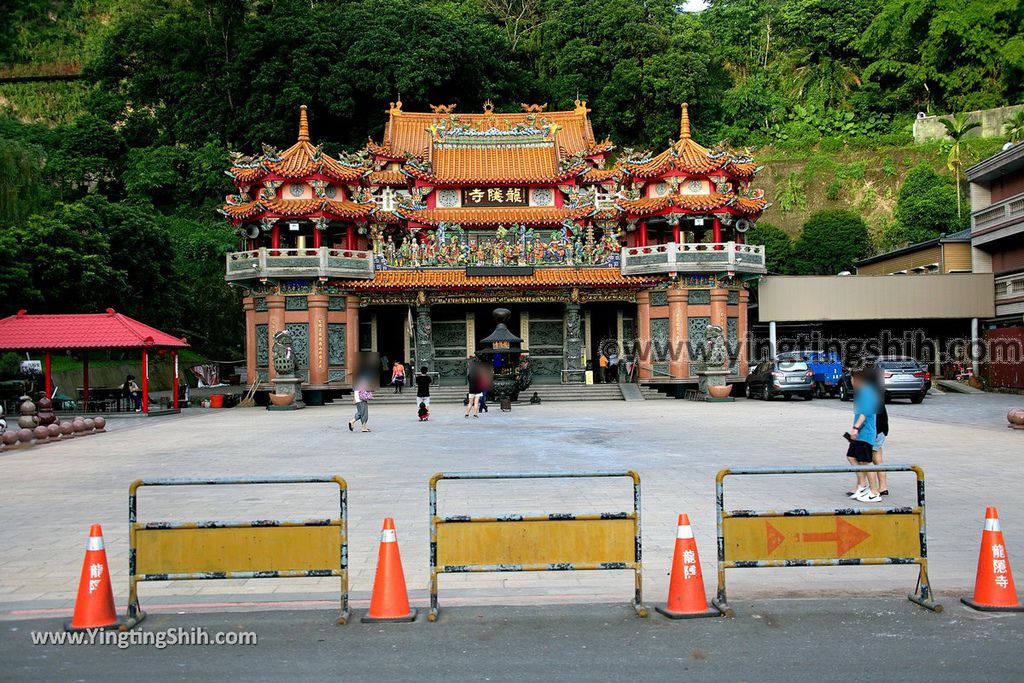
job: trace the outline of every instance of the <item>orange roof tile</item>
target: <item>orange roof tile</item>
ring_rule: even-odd
[[[706,212],[726,208],[731,208],[736,212],[749,215],[759,213],[765,209],[767,205],[763,198],[745,198],[734,195],[714,192],[709,194],[680,195],[676,194],[658,198],[644,198],[633,200],[617,200],[616,205],[626,213],[636,216],[652,215],[674,207],[687,211]]]
[[[561,171],[553,144],[535,145],[517,145],[513,142],[508,145],[479,146],[471,145],[433,145],[430,152],[432,172],[424,172],[412,165],[407,166],[408,172],[415,177],[440,183],[464,184],[473,183],[556,183],[572,176],[584,168],[582,163]]]
[[[386,126],[382,147],[400,155],[409,154],[423,158],[430,145],[430,134],[427,129],[432,125],[452,115],[444,113],[403,111],[401,101],[393,104],[389,111],[389,120]],[[579,102],[573,111],[544,112],[533,115],[558,125],[557,137],[560,146],[565,149],[569,156],[586,152],[595,142],[592,127],[587,114],[586,102]],[[479,128],[494,128],[505,131],[524,123],[531,114],[525,112],[511,113],[484,112],[480,113],[456,113],[461,126]]]
[[[409,178],[403,171],[378,170],[370,173],[367,177],[368,182],[372,185],[393,186],[405,186],[409,183]]]
[[[221,207],[221,212],[230,219],[237,221],[250,219],[258,216],[285,217],[310,217],[322,215],[337,218],[362,218],[367,216],[375,209],[375,204],[361,204],[349,201],[338,201],[313,198],[311,199],[285,200],[281,199],[252,201],[240,204],[227,204]]]
[[[600,169],[595,167],[590,167],[584,173],[580,175],[580,181],[584,183],[595,183],[604,182],[610,180],[618,180],[621,176],[621,170],[617,167]]]
[[[583,218],[592,212],[591,208],[576,209],[553,207],[509,207],[473,208],[439,209],[425,209],[417,210],[401,208],[397,211],[405,218],[412,221],[428,224],[437,224],[443,222],[465,225],[492,225],[517,223],[527,225],[559,225],[563,220]]]
[[[663,278],[644,276],[623,276],[618,268],[606,267],[572,268],[568,267],[536,268],[532,276],[501,275],[477,277],[468,277],[464,269],[421,268],[417,269],[393,269],[377,271],[373,280],[345,280],[332,282],[339,287],[356,290],[460,289],[491,289],[495,288],[516,289],[554,288],[574,286],[599,287],[648,287]]]

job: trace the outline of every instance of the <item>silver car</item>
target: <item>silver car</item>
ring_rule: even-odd
[[[916,359],[900,356],[885,356],[868,361],[877,367],[882,374],[886,403],[895,398],[909,398],[912,403],[918,404],[922,403],[930,386],[930,379],[929,374]],[[840,386],[839,396],[841,400],[848,401],[853,397],[853,393],[850,376],[850,372],[847,368],[844,372]]]

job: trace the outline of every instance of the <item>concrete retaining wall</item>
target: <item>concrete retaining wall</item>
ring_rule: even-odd
[[[980,122],[982,126],[969,132],[967,137],[981,137],[988,138],[1004,136],[1003,126],[1016,112],[1024,110],[1024,105],[1014,105],[998,108],[968,112],[970,120]],[[913,124],[913,134],[915,141],[919,143],[940,140],[946,137],[946,130],[940,120],[945,119],[950,119],[952,115],[931,116],[919,117]]]

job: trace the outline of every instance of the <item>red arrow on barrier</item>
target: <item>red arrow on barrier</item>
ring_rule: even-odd
[[[799,534],[801,542],[836,542],[837,556],[842,556],[869,537],[869,533],[845,521],[840,517],[836,517],[836,532],[807,532]]]
[[[780,545],[784,542],[785,536],[766,520],[767,548],[767,552],[770,554]]]

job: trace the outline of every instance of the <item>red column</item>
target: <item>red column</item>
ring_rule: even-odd
[[[349,223],[346,229],[346,249],[350,250],[354,250],[356,246],[355,232],[353,224]]]
[[[51,370],[51,354],[48,350],[45,354],[44,363],[45,385],[45,392],[48,399],[52,396],[53,392]]]
[[[721,243],[722,239],[721,220],[716,216],[713,220],[713,241],[716,243]]]
[[[647,225],[646,220],[640,224],[639,231],[639,242],[638,246],[648,246],[648,236]]]
[[[180,410],[179,397],[178,358],[178,354],[176,350],[172,350],[171,352],[173,364],[172,392],[172,400],[173,410]]]
[[[322,231],[314,226],[313,233],[313,248],[317,249],[321,248],[322,244]]]
[[[272,229],[271,234],[271,247],[276,250],[280,248],[280,226],[275,224]]]
[[[679,224],[673,225],[673,241],[677,244],[681,242],[681,229]]]
[[[734,233],[734,240],[736,244],[744,244],[744,234],[738,231]]]
[[[149,372],[148,363],[148,353],[146,349],[143,349],[141,356],[141,373],[142,377],[141,394],[141,402],[142,412],[148,414],[149,401],[148,400],[148,392],[149,388],[148,377]]]
[[[84,401],[83,411],[88,413],[89,395],[89,352],[86,350],[83,360],[83,403]]]

